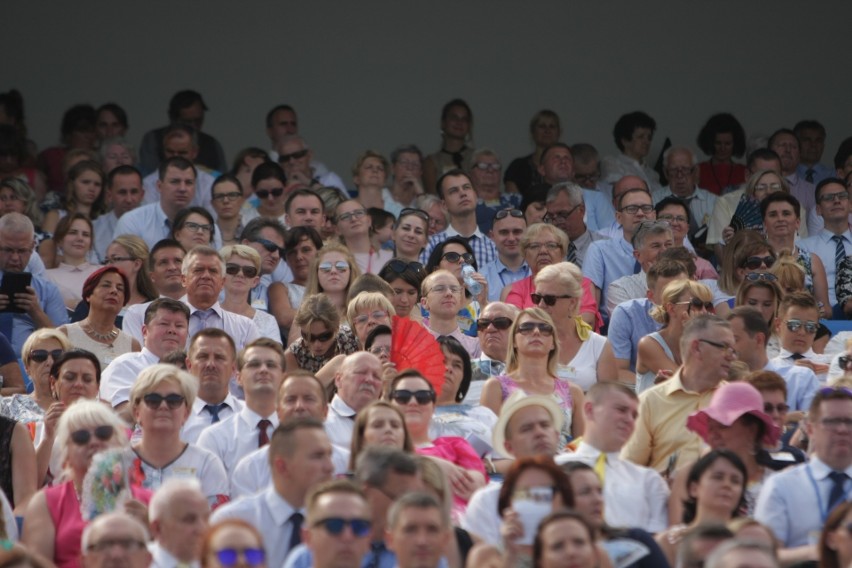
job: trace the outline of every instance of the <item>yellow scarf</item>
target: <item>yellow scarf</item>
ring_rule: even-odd
[[[590,338],[592,331],[592,327],[586,322],[578,315],[574,317],[577,334],[580,340],[584,342]]]

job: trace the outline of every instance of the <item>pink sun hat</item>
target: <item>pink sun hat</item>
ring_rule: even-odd
[[[687,420],[687,428],[696,433],[706,442],[710,418],[726,426],[730,426],[738,419],[746,414],[750,414],[762,421],[765,426],[763,441],[764,445],[773,446],[777,443],[780,436],[780,430],[763,410],[764,403],[760,392],[750,384],[743,382],[736,382],[723,385],[714,394],[708,407],[690,415]]]

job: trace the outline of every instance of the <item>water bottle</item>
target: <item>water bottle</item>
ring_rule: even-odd
[[[476,272],[472,265],[466,263],[463,264],[461,272],[465,286],[472,296],[477,297],[483,290],[483,285],[472,277],[475,272]]]

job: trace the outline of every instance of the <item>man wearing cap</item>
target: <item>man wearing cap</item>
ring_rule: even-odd
[[[638,410],[638,397],[632,388],[616,382],[598,382],[590,388],[583,406],[586,428],[582,440],[574,453],[561,454],[556,461],[561,464],[573,461],[581,461],[595,468],[601,479],[604,489],[605,517],[610,526],[639,527],[652,533],[660,532],[669,527],[666,506],[669,496],[668,485],[656,471],[622,459],[619,455],[622,448],[634,431]]]
[[[786,469],[767,479],[757,500],[754,518],[770,527],[777,538],[797,560],[816,560],[814,547],[820,532],[832,509],[849,497],[852,490],[852,391],[844,387],[827,387],[820,390],[813,399],[805,426],[809,438],[812,455],[810,462]]]
[[[532,457],[540,455],[555,456],[559,451],[559,436],[564,420],[564,416],[559,406],[551,397],[539,395],[527,395],[521,391],[516,391],[503,404],[499,418],[493,434],[493,447],[510,457],[517,458]],[[478,536],[487,544],[500,545],[502,541],[500,534],[500,518],[498,508],[498,501],[501,484],[493,482],[473,494],[461,522],[462,528]]]
[[[670,379],[646,391],[640,396],[639,417],[636,429],[622,451],[622,457],[639,465],[651,467],[657,471],[673,471],[676,465],[696,460],[700,456],[701,440],[684,427],[688,416],[697,409],[706,407],[720,382],[727,378],[731,362],[736,359],[735,345],[730,326],[725,320],[713,315],[700,315],[688,321],[679,343],[684,363]]]

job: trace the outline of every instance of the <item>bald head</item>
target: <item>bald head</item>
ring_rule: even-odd
[[[345,358],[338,372],[335,376],[335,384],[338,390],[337,395],[349,406],[357,412],[370,403],[378,399],[381,393],[382,381],[382,365],[380,359],[371,353],[362,351],[351,354]]]
[[[619,208],[619,202],[622,195],[633,189],[644,189],[645,191],[649,191],[647,183],[640,177],[631,175],[627,175],[618,180],[613,186],[613,206],[617,211]]]

